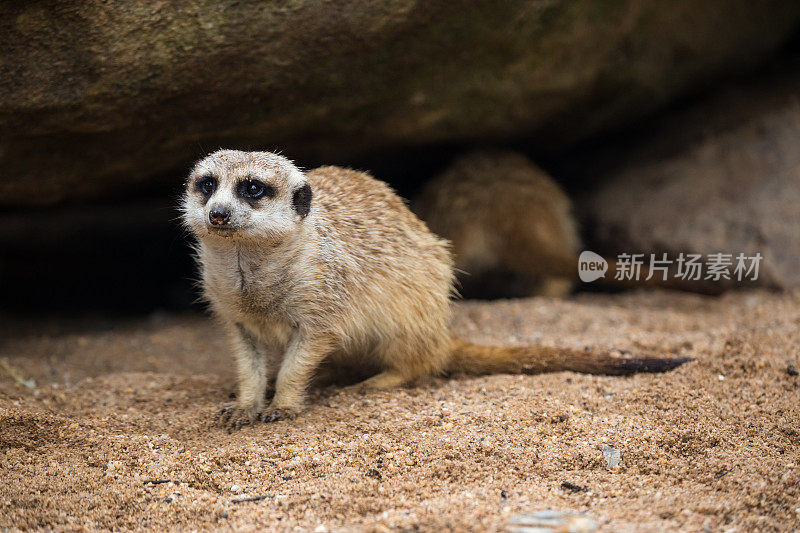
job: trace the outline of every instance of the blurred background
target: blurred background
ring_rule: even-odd
[[[368,170],[410,199],[462,155],[476,149],[501,148],[523,155],[544,170],[572,200],[583,243],[611,256],[621,251],[763,253],[760,284],[786,289],[800,283],[800,4],[795,0],[767,0],[461,1],[445,0],[232,2],[206,1],[53,2],[8,0],[0,8],[0,312],[18,317],[30,314],[127,314],[192,308],[195,271],[175,207],[191,162],[218,148],[279,150],[305,168],[330,163]]]

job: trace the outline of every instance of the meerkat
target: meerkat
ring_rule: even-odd
[[[523,155],[510,151],[489,150],[470,153],[455,160],[444,172],[427,183],[412,204],[412,208],[433,232],[450,240],[461,287],[466,295],[491,296],[539,295],[557,297],[568,295],[573,286],[581,242],[571,200],[553,179]]]
[[[522,154],[505,150],[485,150],[469,153],[458,158],[442,173],[428,182],[412,203],[412,209],[433,231],[451,242],[459,282],[465,295],[483,297],[543,296],[562,297],[570,293],[578,280],[578,259],[582,244],[571,200],[558,184],[545,172]],[[623,288],[653,286],[709,294],[719,294],[721,288],[707,282],[650,276],[647,268],[642,266],[640,279],[615,279],[614,275],[597,280],[598,284]],[[611,272],[616,270],[616,260],[605,258]]]
[[[362,172],[329,166],[303,172],[288,159],[272,153],[219,150],[196,163],[188,178],[181,206],[184,224],[196,238],[196,252],[201,270],[203,291],[212,311],[230,336],[238,374],[237,403],[220,410],[218,421],[232,430],[247,424],[295,417],[303,407],[308,382],[322,362],[371,368],[378,372],[357,386],[366,389],[383,389],[404,385],[424,376],[458,372],[477,375],[491,373],[535,373],[566,370],[617,375],[671,370],[688,360],[675,358],[617,358],[608,354],[546,347],[495,347],[476,345],[457,338],[450,331],[453,264],[448,243],[430,231],[386,184]],[[267,388],[275,390],[270,405],[265,404]]]

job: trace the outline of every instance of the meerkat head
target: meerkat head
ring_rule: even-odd
[[[281,239],[300,228],[311,209],[312,192],[305,175],[291,161],[279,155],[267,152],[246,152],[231,150],[221,150],[209,155],[195,165],[188,178],[182,204],[183,220],[187,227],[201,240],[226,238],[274,241]]]

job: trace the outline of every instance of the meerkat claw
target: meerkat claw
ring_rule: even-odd
[[[274,422],[282,420],[291,420],[296,418],[297,412],[293,410],[284,408],[275,408],[267,411],[261,416],[261,420],[266,423]]]
[[[253,413],[249,410],[240,408],[234,405],[222,407],[217,413],[216,420],[216,426],[227,429],[228,433],[241,430],[244,427],[251,424],[258,419],[258,413]]]
[[[216,417],[216,424],[222,426],[226,425],[227,421],[230,419],[232,411],[232,407],[223,407],[217,412]]]

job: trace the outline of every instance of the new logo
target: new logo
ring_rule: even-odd
[[[578,264],[578,271],[581,281],[587,283],[592,282],[604,276],[608,269],[608,263],[603,257],[591,251],[586,250],[580,253]]]

